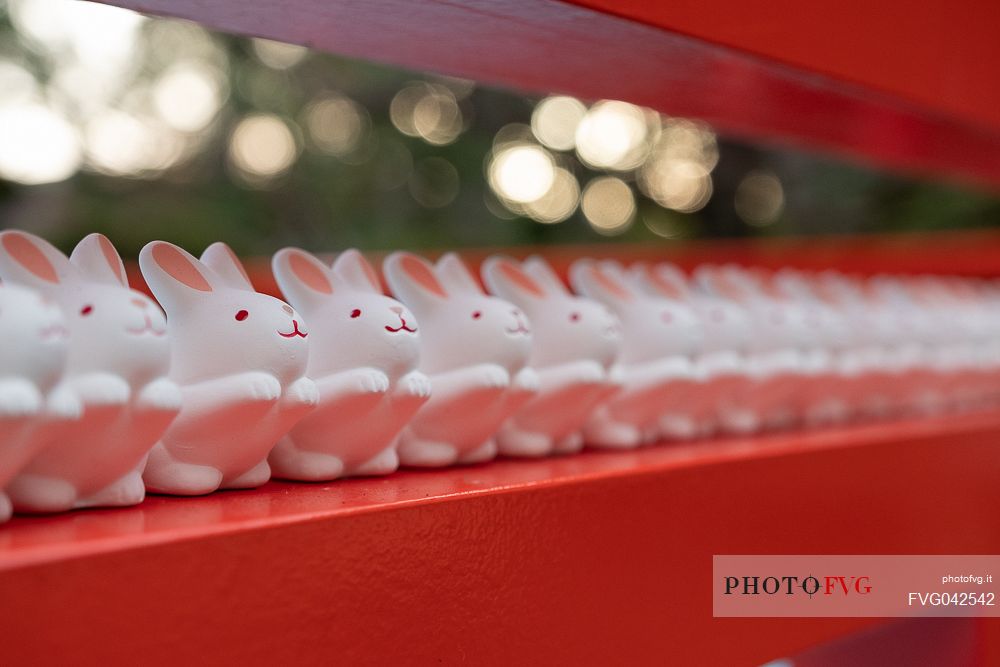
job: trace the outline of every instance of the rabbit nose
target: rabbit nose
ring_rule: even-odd
[[[393,306],[389,309],[393,312],[398,315],[402,315],[403,311],[404,312],[402,307],[400,306]]]
[[[130,300],[132,304],[142,309],[147,309],[148,305],[146,301],[137,298]]]
[[[288,305],[283,305],[282,308],[287,314],[292,315],[294,312],[292,308]]]

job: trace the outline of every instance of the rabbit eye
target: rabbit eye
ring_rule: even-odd
[[[472,314],[472,318],[475,319],[480,319],[482,315],[481,311],[474,311]]]
[[[238,321],[243,321],[248,318],[249,314],[247,310],[241,310],[236,313],[235,318]]]
[[[359,309],[353,309],[350,315],[351,318],[356,318],[360,316],[361,314],[361,310]]]
[[[577,312],[572,312],[569,317],[570,321],[575,322],[579,321],[580,319],[580,314]]]
[[[90,315],[93,311],[93,306],[88,304],[83,307],[80,312],[81,316],[86,316]]]

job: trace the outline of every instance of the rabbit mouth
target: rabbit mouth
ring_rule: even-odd
[[[297,337],[306,338],[309,334],[300,330],[297,320],[293,319],[292,321],[293,325],[293,331],[289,333],[286,333],[279,330],[278,333],[281,336],[285,338],[292,338]]]
[[[516,328],[507,328],[506,332],[512,335],[522,334],[526,335],[531,333],[530,329],[526,327],[520,322],[518,322]]]
[[[400,317],[401,324],[395,328],[386,325],[385,329],[390,332],[396,333],[404,330],[411,333],[416,333],[418,329],[414,328],[410,328],[407,324],[404,318]]]
[[[40,339],[45,341],[52,340],[61,340],[67,338],[69,334],[68,329],[62,325],[58,324],[54,324],[44,328],[39,331],[39,335]]]
[[[133,335],[139,336],[148,333],[156,337],[160,337],[166,335],[166,330],[160,330],[156,329],[148,315],[144,315],[144,322],[142,327],[131,328],[126,327],[126,332]]]

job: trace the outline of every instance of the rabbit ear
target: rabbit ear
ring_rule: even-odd
[[[421,257],[407,252],[396,252],[389,255],[383,263],[383,272],[393,295],[411,307],[416,308],[424,306],[433,307],[447,301],[449,295],[439,279],[432,265]]]
[[[202,254],[201,261],[218,275],[226,286],[235,289],[254,292],[255,290],[249,277],[242,263],[228,245],[222,242],[212,243]]]
[[[726,273],[722,267],[711,265],[702,265],[696,269],[693,276],[697,283],[709,294],[744,303],[748,298],[746,291]]]
[[[570,276],[572,285],[577,292],[583,295],[597,300],[613,308],[625,302],[630,302],[636,297],[625,282],[591,260],[579,260],[571,266]]]
[[[539,301],[546,299],[546,292],[535,280],[522,270],[521,266],[515,261],[505,257],[494,256],[487,259],[482,266],[482,276],[491,293],[509,301],[521,302],[525,299]]]
[[[462,293],[480,295],[484,294],[484,290],[459,256],[455,253],[446,253],[437,261],[436,272],[440,280],[451,295]]]
[[[334,293],[334,282],[330,270],[318,259],[306,251],[295,248],[285,248],[276,253],[272,260],[272,269],[279,287],[289,303],[297,310],[303,311]]]
[[[522,263],[522,269],[550,294],[569,294],[569,290],[565,284],[554,271],[546,260],[539,256],[531,256]]]
[[[333,265],[333,271],[348,284],[357,290],[382,295],[383,291],[378,277],[374,269],[359,251],[355,249],[350,249],[343,252],[338,256]]]
[[[163,241],[155,241],[146,245],[139,254],[139,262],[141,271],[150,289],[156,298],[168,313],[176,310],[212,292],[221,280],[214,272],[189,253],[174,245]]]
[[[129,287],[123,263],[116,249],[107,237],[98,233],[92,233],[80,241],[70,256],[70,260],[79,270],[84,277],[92,281],[118,286]]]
[[[18,283],[49,292],[59,286],[73,281],[79,278],[79,272],[62,253],[48,242],[30,233],[15,230],[0,232],[0,278],[12,283]]]
[[[632,266],[637,278],[656,295],[672,300],[683,301],[689,296],[690,290],[684,275],[676,266],[668,263],[661,263],[653,266],[643,263]]]

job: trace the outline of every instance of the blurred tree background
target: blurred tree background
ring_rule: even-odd
[[[687,238],[892,231],[1000,225],[1000,200],[988,194],[895,176],[802,153],[729,141],[694,119],[671,118],[619,101],[581,101],[559,95],[542,99],[477,86],[474,82],[424,75],[317,53],[295,46],[212,33],[188,22],[145,17],[120,9],[71,0],[0,0],[0,227],[28,228],[66,249],[91,230],[104,232],[130,257],[151,239],[168,239],[196,252],[222,238],[243,254],[267,254],[289,243],[327,252],[352,245],[365,249],[489,246],[610,241],[674,243]]]

